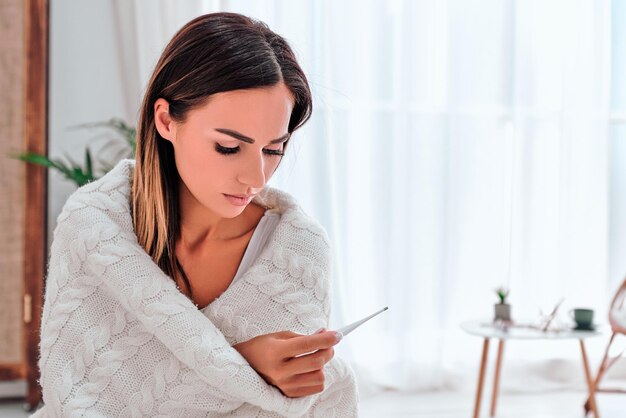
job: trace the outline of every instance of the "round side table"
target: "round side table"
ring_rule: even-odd
[[[559,340],[570,339],[579,341],[582,357],[583,366],[588,388],[590,409],[593,413],[594,418],[600,418],[595,399],[595,391],[594,382],[590,370],[584,342],[586,338],[599,336],[603,334],[596,330],[591,331],[569,330],[545,332],[535,328],[513,324],[506,327],[496,326],[491,320],[475,320],[462,323],[461,328],[467,333],[484,339],[474,410],[473,418],[478,418],[480,413],[480,407],[489,348],[489,341],[493,338],[498,340],[498,348],[491,405],[490,416],[495,417],[499,383],[505,340]]]

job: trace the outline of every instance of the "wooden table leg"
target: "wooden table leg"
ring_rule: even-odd
[[[585,376],[587,382],[589,394],[589,400],[591,411],[593,412],[594,418],[599,418],[599,415],[596,402],[595,395],[595,384],[594,380],[591,375],[589,366],[585,347],[583,339],[579,339],[583,361]]]
[[[483,386],[486,367],[488,354],[489,344],[489,337],[484,339],[483,347],[481,363],[479,373],[478,385],[477,389],[475,402],[474,413],[473,417],[478,418],[480,413],[480,406],[482,395]]]
[[[504,347],[504,339],[499,340],[498,350],[494,380],[493,392],[492,396],[491,405],[490,416],[495,417],[499,385],[501,366]]]

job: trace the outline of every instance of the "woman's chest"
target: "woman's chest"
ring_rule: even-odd
[[[240,265],[250,240],[250,235],[230,242],[215,244],[207,246],[200,252],[194,254],[178,255],[179,261],[191,288],[191,297],[195,304],[202,308],[206,307],[224,292],[231,284]]]

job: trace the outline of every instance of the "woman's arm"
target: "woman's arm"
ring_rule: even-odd
[[[232,301],[220,299],[208,312],[210,318],[214,318],[227,337],[257,371],[262,375],[263,357],[252,355],[238,347],[255,342],[254,335],[265,334],[285,329],[306,335],[314,334],[320,327],[328,327],[330,311],[330,284],[332,257],[330,242],[324,229],[311,218],[302,213],[293,211],[282,217],[279,234],[284,238],[262,257],[241,279],[247,286],[259,288],[260,300],[238,301],[242,319],[247,325],[246,330],[257,329],[261,332],[248,333],[243,339],[239,329],[233,329],[227,320],[225,324],[219,323],[223,312],[230,312]],[[343,359],[334,356],[329,362],[305,378],[315,381],[323,380],[323,386],[309,387],[307,393],[313,402],[310,412],[310,416],[339,416],[352,417],[358,414],[358,395],[353,371]],[[288,360],[294,362],[306,360],[308,356]],[[287,396],[292,396],[289,385],[286,392],[278,385]]]
[[[227,342],[220,330],[183,295],[176,288],[174,284],[136,243],[135,234],[121,234],[99,252],[103,258],[103,264],[109,263],[107,277],[112,276],[120,281],[115,284],[109,279],[107,285],[114,291],[132,289],[136,292],[162,283],[157,298],[153,295],[154,289],[148,294],[150,302],[146,304],[145,289],[144,296],[127,291],[118,292],[118,297],[132,313],[144,311],[145,315],[138,317],[181,361],[192,369],[207,383],[218,388],[233,399],[244,401],[268,411],[273,411],[288,416],[303,416],[316,409],[323,410],[337,407],[348,416],[356,416],[357,400],[356,385],[350,368],[342,359],[334,358],[329,348],[337,342],[332,331],[315,336],[304,336],[286,331],[256,337],[256,347],[242,355]],[[320,276],[311,278],[311,283],[317,283],[306,290],[309,294],[309,298],[319,317],[316,322],[328,323],[329,304],[328,281],[330,262],[330,250],[326,248],[319,252],[318,267],[311,270]],[[144,260],[140,263],[152,271],[130,277],[123,274],[124,269],[117,270],[121,260],[132,265],[136,257]],[[323,391],[302,389],[312,380],[320,379],[316,370],[323,370]],[[317,349],[323,350],[294,362],[293,355],[306,353]],[[311,361],[315,363],[312,374],[301,376],[301,371],[311,367]],[[124,249],[128,244],[137,251],[135,255],[128,254]],[[284,358],[291,359],[290,369],[285,373]],[[312,334],[315,330],[306,330],[301,334]],[[144,280],[144,285],[136,286]],[[293,382],[294,374],[298,381]],[[155,283],[155,277],[161,277]]]
[[[141,324],[140,331],[148,336],[152,335],[179,361],[194,372],[206,386],[195,398],[209,397],[206,401],[196,402],[202,405],[229,405],[231,410],[241,404],[246,403],[287,416],[302,416],[310,408],[312,400],[305,398],[290,399],[262,379],[243,357],[228,343],[218,328],[185,297],[139,245],[130,225],[120,226],[119,221],[97,207],[73,199],[65,206],[55,233],[55,250],[65,252],[63,257],[51,253],[51,259],[59,260],[60,264],[55,274],[48,277],[51,292],[58,296],[51,313],[42,325],[48,331],[42,338],[42,348],[51,348],[58,336],[58,326],[69,318],[73,309],[95,289],[102,288]],[[90,394],[98,390],[98,385],[83,385]],[[74,378],[69,374],[65,380],[71,385]],[[121,212],[123,207],[109,208]],[[45,358],[40,365],[45,368]],[[106,366],[101,372],[107,373]]]
[[[305,414],[311,402],[307,398],[287,399],[275,388],[264,381],[241,355],[225,339],[221,332],[176,287],[173,281],[167,277],[136,242],[135,236],[121,231],[113,232],[109,224],[96,224],[93,230],[94,240],[98,242],[97,250],[88,255],[87,264],[95,275],[104,278],[103,282],[114,297],[143,324],[147,331],[155,335],[176,358],[198,374],[203,381],[231,399],[252,404],[269,411],[274,411],[286,415],[299,416]],[[101,240],[102,236],[113,237],[108,240]]]

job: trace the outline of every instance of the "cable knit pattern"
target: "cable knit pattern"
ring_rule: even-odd
[[[291,196],[268,186],[254,201],[281,214],[280,220],[262,252],[249,269],[209,306],[200,311],[160,269],[138,243],[133,229],[130,208],[130,183],[135,164],[134,160],[124,159],[100,179],[83,186],[70,196],[58,218],[51,249],[42,319],[39,366],[45,406],[32,415],[38,417],[340,417],[357,417],[358,397],[353,371],[342,359],[335,357],[325,367],[326,383],[323,393],[300,398],[287,398],[275,387],[266,383],[231,345],[260,335],[285,330],[308,334],[328,325],[329,305],[330,245],[324,229],[303,212]]]

